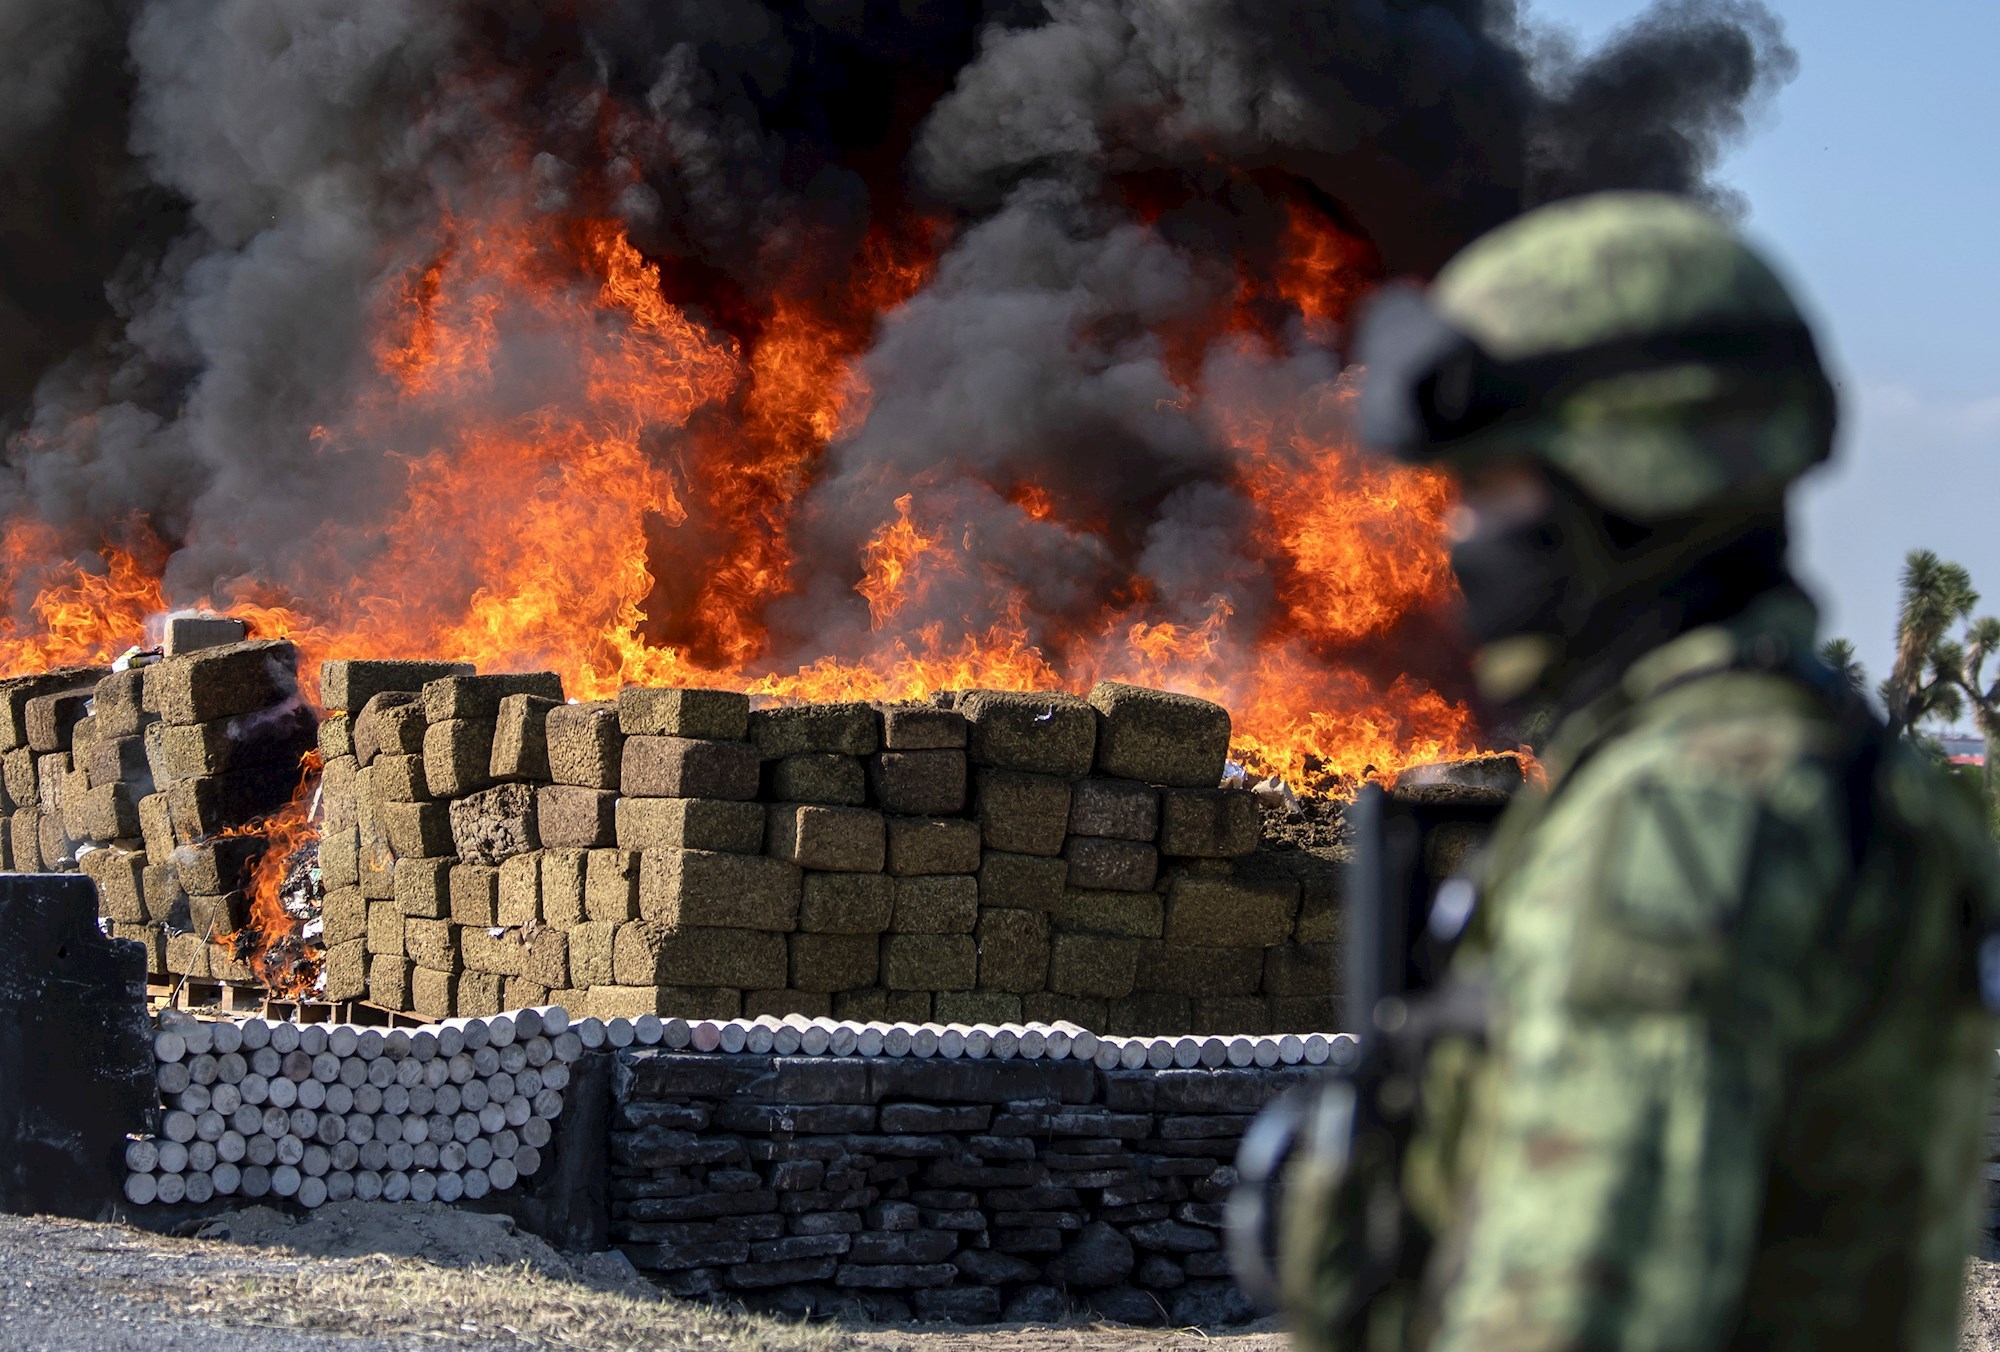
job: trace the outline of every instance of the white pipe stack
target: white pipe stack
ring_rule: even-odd
[[[134,1137],[127,1146],[125,1195],[132,1204],[206,1202],[215,1195],[289,1199],[309,1208],[350,1198],[454,1201],[509,1189],[538,1170],[584,1040],[564,1009],[553,1005],[485,1018],[452,1019],[427,1028],[391,1030],[250,1020],[202,1022],[178,1014],[165,1017],[153,1038],[162,1110],[159,1135]]]

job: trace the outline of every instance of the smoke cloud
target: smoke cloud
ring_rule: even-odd
[[[836,293],[872,235],[928,218],[948,241],[932,281],[881,326],[860,366],[873,402],[796,485],[796,578],[768,614],[770,667],[860,651],[879,637],[855,585],[865,544],[903,492],[959,552],[899,625],[1019,623],[1031,641],[1055,644],[1123,588],[1159,619],[1198,624],[1225,597],[1232,627],[1253,633],[1279,593],[1235,474],[1243,436],[1216,409],[1250,405],[1325,438],[1341,435],[1338,331],[1287,319],[1241,333],[1241,280],[1272,264],[1300,207],[1355,237],[1377,274],[1429,273],[1469,239],[1537,202],[1606,187],[1666,188],[1732,206],[1713,169],[1796,65],[1776,19],[1755,0],[1670,0],[1587,52],[1506,0],[1000,0],[944,7],[891,0],[591,0],[0,0],[0,517],[50,523],[83,560],[142,525],[170,551],[166,588],[180,602],[265,581],[309,602],[381,548],[374,525],[449,420],[400,424],[395,438],[352,434],[377,385],[381,307],[434,257],[500,211],[611,217],[672,277],[676,302],[723,347],[754,340],[775,296]],[[490,355],[524,414],[578,394],[544,372],[547,334],[501,326]],[[442,557],[417,585],[468,593],[479,579]],[[686,451],[671,428],[651,443],[665,463]],[[1038,484],[1062,506],[1051,514],[1021,497]],[[33,579],[7,580],[17,618]]]

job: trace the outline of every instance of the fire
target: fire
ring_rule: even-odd
[[[971,687],[1084,689],[1103,677],[1157,684],[1217,699],[1235,715],[1235,756],[1255,772],[1326,788],[1481,747],[1470,710],[1410,674],[1371,678],[1365,658],[1415,616],[1438,615],[1453,597],[1440,527],[1451,497],[1442,477],[1369,461],[1347,441],[1343,379],[1267,406],[1206,382],[1204,363],[1221,356],[1253,364],[1278,358],[1274,332],[1220,318],[1211,334],[1159,333],[1183,389],[1172,409],[1199,422],[1233,459],[1226,487],[1249,505],[1244,548],[1266,564],[1268,594],[1253,598],[1217,578],[1215,596],[1162,596],[1138,576],[1058,610],[975,553],[975,537],[1010,512],[1024,549],[1107,536],[1104,510],[1037,481],[988,483],[994,510],[979,518],[922,473],[881,487],[879,519],[854,559],[806,557],[804,501],[844,442],[869,426],[874,398],[861,362],[882,329],[930,285],[948,238],[943,225],[910,217],[877,224],[851,251],[843,286],[716,299],[673,259],[648,257],[609,214],[555,218],[503,186],[477,208],[440,205],[424,238],[383,275],[370,372],[346,408],[322,419],[299,454],[391,465],[373,520],[324,522],[290,574],[233,581],[214,607],[300,644],[309,692],[320,662],[337,656],[470,659],[483,670],[556,669],[575,698],[604,698],[631,684],[722,685],[771,698],[906,699]],[[92,541],[20,515],[0,525],[0,563],[13,604],[0,618],[0,671],[107,659],[141,638],[145,617],[179,602],[160,582],[171,548],[143,521]],[[1292,207],[1274,274],[1245,280],[1244,305],[1285,308],[1314,340],[1329,337],[1378,270],[1371,250],[1312,207]],[[310,774],[291,808],[257,827],[273,837],[255,883],[253,963],[273,988],[298,992],[309,981],[280,892],[292,847],[309,834]],[[868,651],[783,665],[774,660],[770,611],[831,570],[866,604]],[[940,620],[931,601],[978,587],[980,619]]]
[[[285,906],[285,889],[304,847],[317,841],[319,831],[311,812],[318,792],[321,763],[318,752],[308,752],[302,762],[300,783],[287,805],[266,817],[223,834],[263,836],[269,842],[254,867],[249,883],[249,918],[241,931],[214,939],[246,959],[266,989],[277,995],[296,997],[311,993],[320,967],[317,949],[304,941],[302,933],[306,916]]]

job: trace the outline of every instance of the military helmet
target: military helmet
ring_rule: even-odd
[[[1427,295],[1410,287],[1386,288],[1362,320],[1358,356],[1367,368],[1359,413],[1364,440],[1413,462],[1458,465],[1504,456],[1541,461],[1567,477],[1607,511],[1643,523],[1732,509],[1752,511],[1777,504],[1790,482],[1830,453],[1836,414],[1833,393],[1797,304],[1768,265],[1721,222],[1686,200],[1661,193],[1603,193],[1539,209],[1475,242],[1449,263]]]

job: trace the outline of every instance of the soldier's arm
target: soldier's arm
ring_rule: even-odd
[[[1476,1143],[1462,1214],[1440,1246],[1443,1299],[1438,1347],[1465,1352],[1714,1347],[1724,1342],[1758,1236],[1770,1129],[1779,1109],[1788,970],[1843,872],[1829,845],[1827,787],[1806,777],[1789,812],[1772,815],[1767,797],[1717,777],[1620,776],[1552,811],[1533,857],[1508,884],[1494,959],[1509,997],[1496,1034],[1494,1078],[1469,1138]]]

